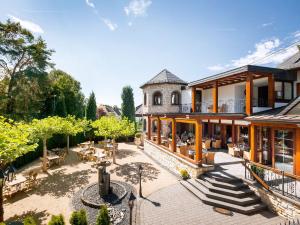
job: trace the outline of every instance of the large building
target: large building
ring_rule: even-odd
[[[208,147],[220,147],[226,150],[228,146],[235,146],[241,150],[243,157],[268,168],[277,169],[291,175],[300,175],[300,96],[300,57],[300,48],[299,52],[275,68],[252,65],[248,65],[211,76],[193,82],[187,83],[167,70],[162,71],[152,79],[141,86],[144,96],[143,108],[144,130],[147,137],[144,149],[150,154],[176,173],[181,168],[187,169],[191,176],[195,177],[209,169],[202,160],[202,149]]]

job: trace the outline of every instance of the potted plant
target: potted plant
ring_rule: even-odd
[[[180,171],[179,171],[181,176],[183,180],[186,180],[190,178],[188,171],[185,169],[180,169]]]
[[[142,137],[141,132],[140,134],[139,132],[135,134],[135,138],[134,143],[135,141],[136,146],[141,146],[142,142],[141,139],[141,135]]]

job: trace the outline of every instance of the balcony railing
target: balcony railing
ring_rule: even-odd
[[[218,112],[221,113],[244,113],[245,111],[245,100],[243,99],[230,99],[228,100],[219,100],[218,103]],[[210,113],[214,112],[213,111],[213,102],[211,101],[207,101],[205,102],[196,103],[195,106],[195,112]],[[192,104],[190,103],[188,104],[181,104],[179,107],[179,112],[184,113],[191,113],[192,111]]]

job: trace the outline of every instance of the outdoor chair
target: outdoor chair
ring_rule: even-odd
[[[36,186],[37,184],[37,180],[38,172],[36,171],[31,171],[30,170],[29,175],[26,180],[26,189],[29,190]]]
[[[68,153],[64,152],[59,156],[59,164],[66,162],[65,161],[65,159],[67,154]]]
[[[50,166],[50,162],[46,157],[46,167],[49,168],[50,168],[51,164]],[[44,159],[45,158],[41,157],[40,158],[40,159],[43,167],[43,163]]]
[[[206,164],[210,165],[214,165],[214,163],[215,153],[213,152],[210,152],[206,153]]]
[[[218,149],[222,148],[221,147],[221,140],[216,140],[212,143],[212,147]]]
[[[207,150],[211,148],[211,140],[206,140],[206,141],[202,143],[202,148]]]
[[[234,147],[233,149],[234,145],[230,143],[231,144],[227,144],[228,149],[228,153],[229,155],[234,156],[235,152],[234,154]]]

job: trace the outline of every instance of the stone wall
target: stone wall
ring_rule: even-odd
[[[179,170],[184,169],[189,173],[190,177],[195,178],[197,177],[206,171],[214,169],[213,166],[201,167],[200,167],[189,162],[172,153],[153,143],[145,139],[144,144],[144,152],[164,167],[165,167],[173,173],[177,175],[181,175],[180,174]]]
[[[296,218],[300,219],[300,202],[296,202],[296,201],[287,197],[281,195],[275,192],[272,193],[260,187],[258,187],[251,185],[250,188],[256,192],[261,198],[262,202],[264,202],[268,207],[271,211],[289,220],[298,219]]]

